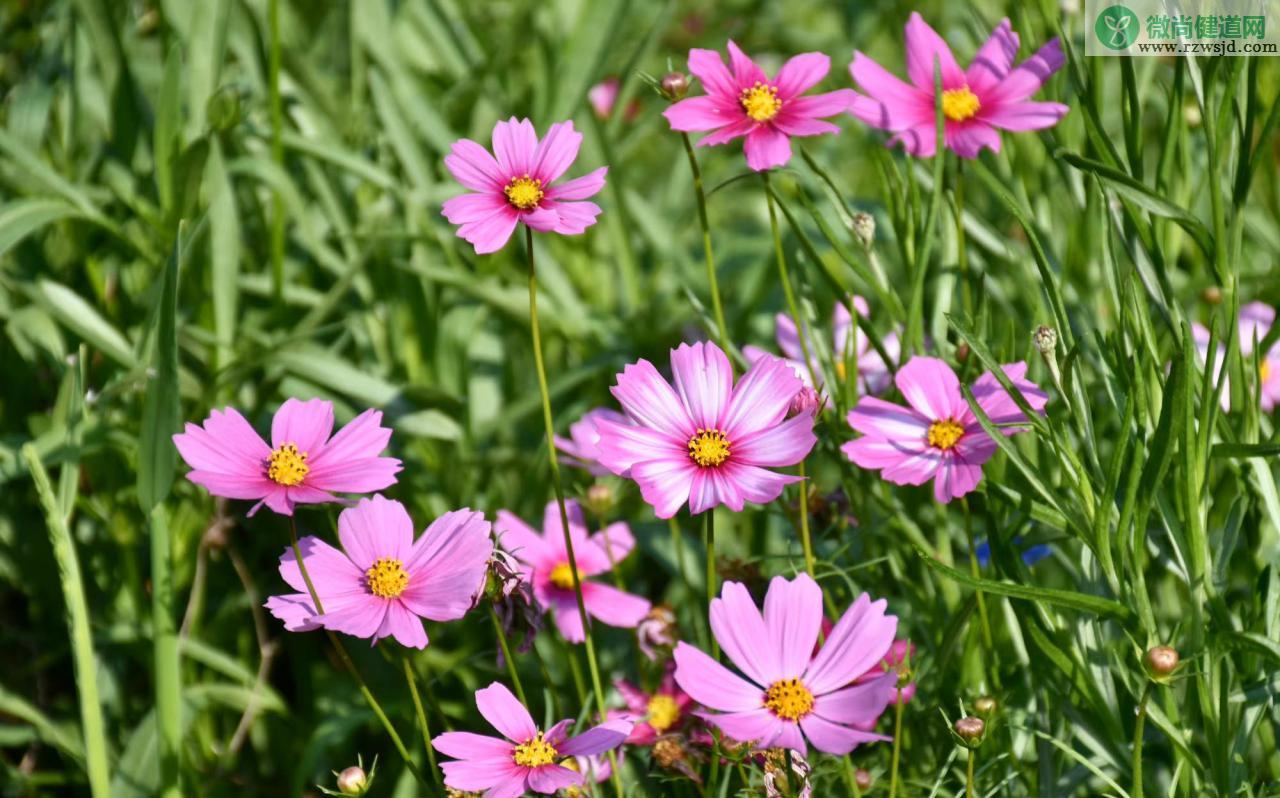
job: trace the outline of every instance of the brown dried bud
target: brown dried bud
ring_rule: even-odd
[[[998,701],[993,696],[980,696],[974,703],[974,708],[977,713],[984,716],[990,716],[998,709]]]
[[[670,72],[663,76],[660,85],[663,96],[667,99],[674,102],[681,99],[687,94],[690,87],[690,82],[688,76],[680,72]]]
[[[859,243],[866,249],[870,249],[874,243],[876,228],[874,216],[865,212],[858,212],[853,215],[851,223],[852,230]]]
[[[608,483],[598,482],[591,485],[587,490],[584,501],[587,510],[594,516],[603,517],[611,511],[616,502],[616,493]]]
[[[986,724],[982,719],[975,716],[966,716],[954,722],[954,729],[957,736],[967,744],[975,745],[980,743],[986,729]]]
[[[970,353],[970,346],[965,342],[961,342],[956,346],[955,355],[957,362],[962,364],[968,361]]]
[[[1180,661],[1180,654],[1173,647],[1161,645],[1151,648],[1147,653],[1144,659],[1144,664],[1148,673],[1154,681],[1166,681],[1178,668]]]
[[[1036,347],[1041,354],[1045,356],[1051,355],[1056,347],[1058,336],[1056,330],[1046,325],[1041,325],[1034,332],[1032,337]]]

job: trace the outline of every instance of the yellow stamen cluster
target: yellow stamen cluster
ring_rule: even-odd
[[[522,210],[528,210],[535,207],[540,203],[544,196],[541,180],[532,178],[527,174],[520,177],[513,177],[503,189],[505,195],[509,203],[516,208]]]
[[[718,467],[728,459],[731,453],[729,441],[723,432],[716,429],[698,429],[693,437],[688,441],[688,449],[689,457],[698,465],[702,467]]]
[[[1260,384],[1264,384],[1269,380],[1271,373],[1271,365],[1269,361],[1265,359],[1261,359],[1259,363],[1259,380]]]
[[[679,720],[680,712],[678,704],[672,696],[660,693],[654,695],[650,700],[647,707],[647,719],[649,724],[657,733],[661,734],[671,727]]]
[[[554,763],[558,756],[558,752],[554,746],[544,740],[541,731],[536,737],[515,746],[513,757],[515,764],[525,767],[538,767]]]
[[[945,451],[954,448],[964,433],[964,427],[954,420],[947,419],[935,422],[928,428],[927,437],[929,445]]]
[[[778,680],[769,687],[764,696],[764,706],[780,719],[792,721],[797,721],[809,714],[812,710],[814,702],[814,695],[798,678]]]
[[[365,573],[367,586],[373,594],[382,598],[393,599],[401,595],[408,585],[409,577],[400,560],[388,558],[379,558]]]
[[[980,99],[966,86],[944,91],[941,103],[944,116],[949,120],[956,122],[962,122],[975,116],[981,107]]]
[[[553,568],[549,576],[549,581],[556,587],[563,590],[574,590],[574,570],[570,564],[566,562],[557,565]],[[578,574],[579,582],[581,579],[581,573],[579,570]]]
[[[268,469],[268,477],[279,485],[290,487],[301,483],[310,470],[306,462],[308,456],[307,452],[300,452],[296,445],[292,443],[284,443],[271,453]]]
[[[747,115],[752,119],[758,122],[768,122],[778,114],[783,102],[777,97],[777,88],[757,81],[753,86],[742,91],[740,97],[740,102]]]

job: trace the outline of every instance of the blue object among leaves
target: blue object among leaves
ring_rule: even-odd
[[[1037,544],[1024,549],[1021,556],[1024,563],[1030,567],[1052,554],[1052,547],[1047,544]],[[975,551],[979,565],[983,568],[988,566],[990,559],[990,547],[987,539],[982,539],[977,544]],[[1020,536],[1016,536],[1013,541],[1015,545],[1021,546],[1024,539]]]

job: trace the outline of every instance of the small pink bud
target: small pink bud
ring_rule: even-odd
[[[977,713],[984,716],[989,716],[995,712],[998,707],[998,702],[993,696],[980,696],[974,703],[974,708]]]
[[[343,770],[337,777],[337,785],[340,792],[344,795],[362,795],[367,785],[367,777],[365,771],[361,768],[354,765]]]
[[[855,772],[855,783],[859,790],[865,791],[871,788],[872,782],[872,777],[868,770],[858,768]]]
[[[794,417],[803,414],[815,415],[821,403],[820,397],[814,389],[808,386],[804,386],[797,392],[793,398],[789,408],[789,414]]]
[[[675,101],[683,98],[687,93],[690,87],[688,76],[680,72],[671,72],[664,75],[661,81],[661,90],[664,97],[671,101]]]
[[[957,736],[966,743],[971,745],[975,745],[980,742],[985,732],[985,723],[982,719],[975,716],[967,716],[957,720],[954,724],[954,729]]]
[[[1162,645],[1151,648],[1147,653],[1144,659],[1144,663],[1149,674],[1155,681],[1165,681],[1174,673],[1180,662],[1180,655],[1175,649],[1169,646]]]

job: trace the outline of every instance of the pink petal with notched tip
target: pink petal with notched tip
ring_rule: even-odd
[[[779,70],[773,82],[777,89],[779,98],[784,104],[821,82],[830,69],[830,58],[823,53],[811,52],[797,55],[787,60]]]
[[[761,614],[745,586],[737,582],[726,582],[722,588],[720,597],[712,600],[709,613],[712,630],[725,653],[740,670],[759,685],[766,686],[781,678],[788,678],[795,675],[783,673],[777,651],[767,644],[768,630]]]
[[[497,122],[493,130],[492,139],[495,155],[501,171],[507,179],[531,174],[538,145],[538,140],[533,124],[527,119],[519,119],[512,117],[507,120]]]
[[[537,145],[530,167],[530,175],[548,185],[562,176],[572,164],[578,154],[582,140],[582,134],[576,131],[571,120],[552,124]]]
[[[762,703],[762,688],[744,680],[698,649],[681,640],[677,645],[673,654],[675,665],[674,678],[681,689],[695,701],[708,708],[728,712],[758,710]]]
[[[528,711],[506,687],[498,682],[493,682],[488,687],[475,691],[475,698],[477,709],[488,722],[508,739],[520,743],[533,738],[537,732],[536,726]]]
[[[917,88],[933,96],[935,84],[935,64],[940,66],[943,89],[959,88],[965,84],[965,75],[958,65],[948,45],[936,31],[926,23],[918,12],[913,12],[905,28],[906,67],[908,76]]]
[[[758,171],[764,171],[783,166],[790,161],[792,153],[790,139],[786,134],[770,125],[759,125],[746,134],[744,150],[749,168]]]
[[[317,456],[332,432],[334,419],[332,403],[321,399],[301,400],[290,398],[283,403],[274,415],[272,423],[272,447],[277,448],[290,443],[309,456]]]
[[[778,669],[783,678],[795,678],[804,672],[818,638],[823,618],[822,591],[818,585],[807,573],[801,572],[792,581],[778,575],[771,580],[764,602],[763,618],[767,636],[758,643],[778,652]]]
[[[965,74],[967,84],[972,91],[980,96],[1003,80],[1012,68],[1019,46],[1019,36],[1012,31],[1009,19],[1005,18],[998,25],[984,44],[979,48]]]

